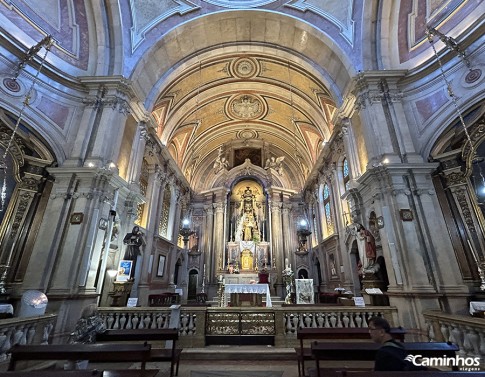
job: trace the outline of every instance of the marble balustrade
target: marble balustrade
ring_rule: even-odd
[[[485,320],[481,318],[472,317],[468,315],[457,315],[445,314],[439,311],[428,311],[423,314],[426,320],[428,341],[449,341],[458,345],[461,350],[457,353],[462,357],[479,357],[481,361],[481,368],[485,367]]]
[[[8,358],[8,350],[13,346],[17,344],[48,344],[52,329],[53,329],[57,318],[56,314],[45,315],[32,317],[2,319],[0,322],[0,362],[6,362]]]
[[[275,313],[276,332],[275,347],[294,347],[299,345],[296,337],[298,327],[367,327],[367,319],[375,315],[381,315],[388,319],[393,326],[397,326],[397,309],[390,307],[331,307],[294,305],[286,307],[258,308],[258,311],[265,312],[271,311]],[[159,307],[109,308],[99,308],[100,315],[104,318],[106,328],[119,329],[164,328],[169,327],[171,311],[169,307]],[[243,311],[254,312],[254,308],[249,307],[239,308],[196,307],[182,306],[180,322],[180,346],[185,348],[196,347],[203,347],[205,343],[206,311],[212,311],[232,313],[236,311]]]

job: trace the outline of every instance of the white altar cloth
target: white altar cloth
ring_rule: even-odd
[[[485,302],[477,301],[471,301],[469,305],[469,311],[472,316],[475,312],[485,311]]]
[[[225,294],[238,293],[245,293],[252,294],[250,293],[259,294],[266,294],[266,307],[272,307],[270,292],[268,284],[225,284]]]

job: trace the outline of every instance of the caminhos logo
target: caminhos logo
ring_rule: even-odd
[[[404,360],[411,362],[414,366],[431,367],[457,367],[461,370],[466,371],[480,371],[480,357],[462,357],[457,355],[454,357],[449,357],[444,355],[443,357],[422,357],[422,355],[408,355]]]

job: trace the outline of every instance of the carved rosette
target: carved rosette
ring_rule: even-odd
[[[257,60],[251,58],[245,57],[241,57],[243,58],[236,59],[231,63],[230,67],[230,71],[232,75],[236,77],[245,79],[252,78],[256,76],[260,73],[261,69],[260,65]]]

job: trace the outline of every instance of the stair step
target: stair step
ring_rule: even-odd
[[[218,360],[285,360],[296,359],[295,348],[276,348],[272,346],[236,346],[214,345],[203,348],[184,348],[181,355],[181,359]]]

